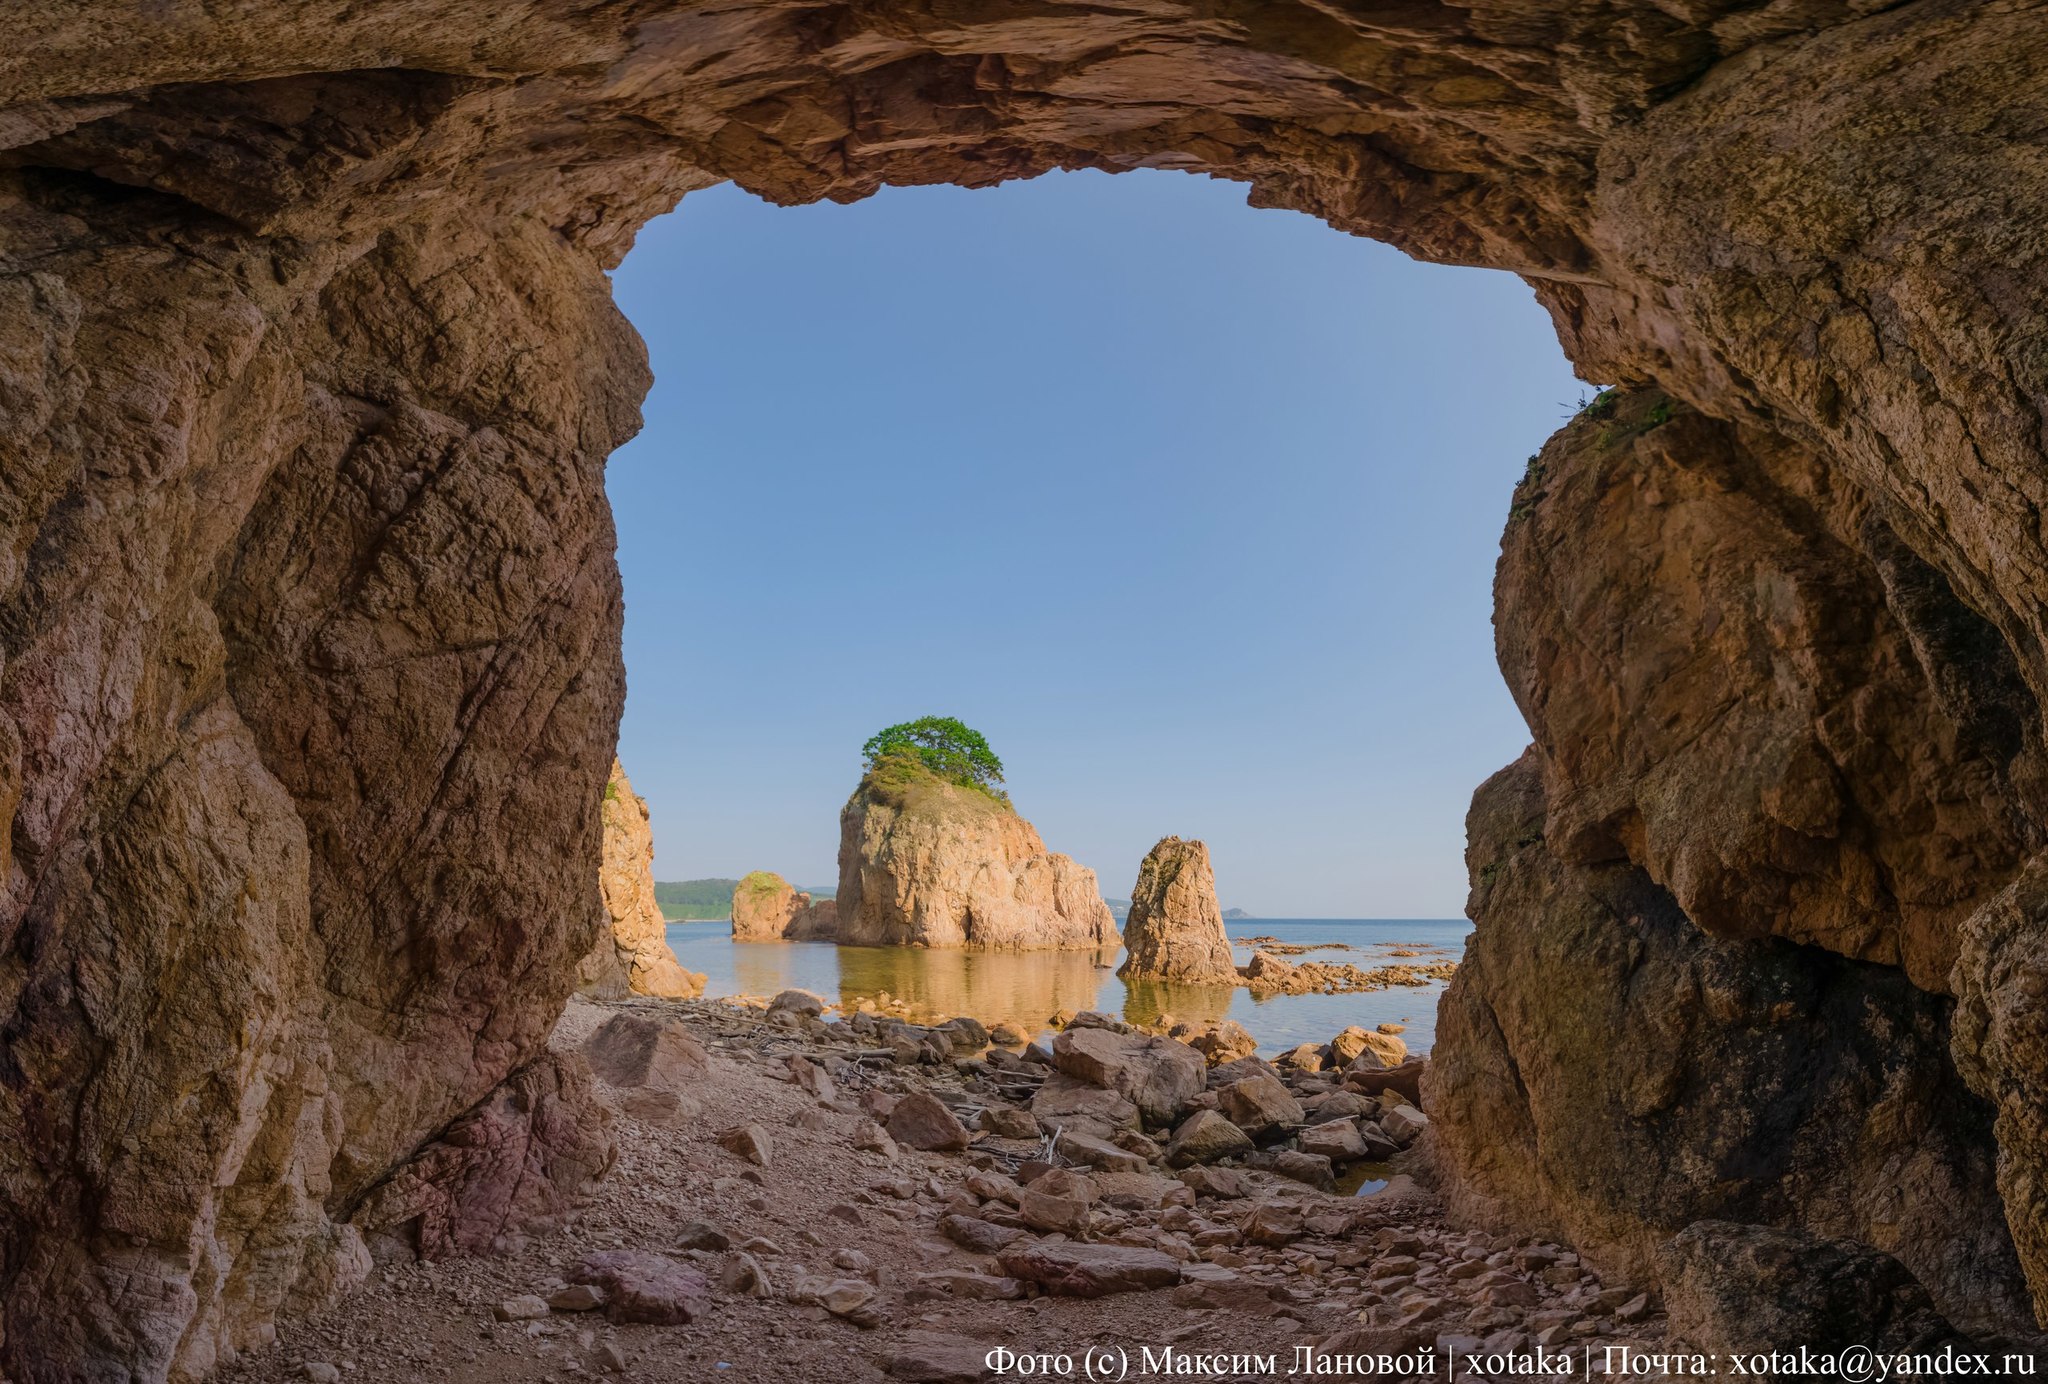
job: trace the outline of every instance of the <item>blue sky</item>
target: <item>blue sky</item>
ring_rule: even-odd
[[[627,604],[628,699],[620,755],[652,811],[660,879],[776,871],[803,885],[836,878],[837,811],[859,776],[858,746],[883,725],[925,714],[956,715],[984,732],[1005,761],[1013,799],[1049,843],[1097,870],[1106,896],[1127,896],[1145,850],[1167,833],[1209,842],[1223,904],[1270,916],[1453,917],[1464,906],[1463,815],[1473,788],[1528,741],[1492,658],[1489,585],[1514,481],[1581,391],[1528,287],[1507,274],[1424,265],[1295,213],[1247,208],[1243,186],[1171,172],[1057,174],[991,189],[893,188],[857,205],[775,208],[729,186],[697,194],[646,230],[613,281],[618,302],[647,340],[656,376],[643,431],[609,465]]]

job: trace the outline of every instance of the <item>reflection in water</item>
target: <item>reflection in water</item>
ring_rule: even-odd
[[[1424,1053],[1433,1043],[1436,1000],[1442,985],[1343,995],[1254,995],[1248,990],[1135,981],[1127,986],[1113,975],[1118,952],[980,952],[963,949],[843,948],[827,943],[733,943],[725,922],[670,924],[667,937],[685,967],[708,974],[707,995],[772,995],[786,988],[805,989],[849,1007],[886,992],[923,1022],[968,1015],[990,1025],[1006,1021],[1030,1033],[1042,1033],[1054,1012],[1095,1009],[1148,1025],[1166,1018],[1200,1024],[1228,1017],[1246,1026],[1269,1057],[1303,1041],[1324,1042],[1347,1025],[1401,1024],[1410,1050]],[[1427,959],[1453,958],[1461,952],[1470,925],[1462,920],[1376,921],[1259,919],[1240,924],[1246,935],[1262,933],[1300,944],[1345,943],[1360,965],[1377,965],[1428,948]],[[1237,948],[1240,963],[1250,955],[1240,941]]]
[[[884,992],[907,1005],[909,1018],[926,1023],[965,1014],[991,1027],[1006,1022],[1032,1034],[1040,1030],[1054,1012],[1096,1009],[1102,985],[1114,968],[1116,952],[1035,951],[1008,952],[892,947],[840,947],[838,997],[844,1009]]]
[[[1150,1025],[1166,1020],[1189,1023],[1198,1027],[1222,1019],[1229,1011],[1236,991],[1231,987],[1188,985],[1152,979],[1134,979],[1126,982],[1122,1016],[1128,1023]]]

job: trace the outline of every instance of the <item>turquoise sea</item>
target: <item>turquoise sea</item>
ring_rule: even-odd
[[[1254,997],[1248,989],[1120,982],[1113,973],[1122,953],[1052,952],[1005,953],[907,948],[853,948],[824,943],[734,943],[725,921],[670,923],[666,936],[684,966],[708,974],[707,996],[771,995],[789,987],[809,990],[844,1006],[885,993],[910,1005],[913,1018],[935,1020],[960,1014],[1040,1032],[1056,1010],[1096,1010],[1147,1023],[1164,1014],[1196,1022],[1228,1017],[1246,1026],[1269,1056],[1303,1042],[1323,1042],[1348,1025],[1403,1024],[1410,1051],[1427,1052],[1433,1044],[1439,983],[1354,994]],[[1227,923],[1240,964],[1251,956],[1244,939],[1267,936],[1293,945],[1342,944],[1343,949],[1314,950],[1288,960],[1347,963],[1366,968],[1398,963],[1422,964],[1460,960],[1472,925],[1466,920],[1241,919]]]

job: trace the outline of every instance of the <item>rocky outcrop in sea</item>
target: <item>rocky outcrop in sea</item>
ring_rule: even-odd
[[[1213,871],[1205,842],[1170,836],[1158,842],[1142,861],[1124,931],[1127,958],[1118,972],[1120,978],[1149,977],[1186,984],[1236,985],[1240,982],[1216,894]]]
[[[1119,941],[1114,919],[1101,898],[1095,874],[1066,855],[1049,852],[1033,826],[1008,805],[982,792],[945,781],[911,760],[887,760],[864,776],[842,811],[837,917],[840,942],[854,945],[960,947],[1006,950],[1110,948]]]

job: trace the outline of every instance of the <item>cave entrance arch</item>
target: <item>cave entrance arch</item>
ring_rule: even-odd
[[[1695,921],[1729,934],[1767,928],[1954,995],[1960,1072],[1997,1105],[2000,1190],[2027,1281],[2048,1288],[2047,1027],[2030,772],[2048,607],[2048,550],[2036,522],[2048,377],[2038,131],[2048,66],[2031,5],[1474,4],[1067,7],[526,5],[314,4],[141,16],[111,0],[69,0],[24,16],[0,65],[5,463],[0,469],[0,809],[7,823],[0,930],[0,1361],[16,1379],[192,1378],[361,1276],[364,1226],[498,1195],[438,1138],[456,1117],[512,1121],[574,1094],[537,1053],[594,929],[595,812],[621,699],[618,592],[601,466],[634,427],[646,363],[603,283],[645,219],[725,179],[780,201],[859,198],[885,183],[983,183],[1060,168],[1195,168],[1427,259],[1508,269],[1530,279],[1582,374],[1668,394],[1694,454],[1811,479],[1854,505],[1783,505],[1793,554],[1839,551],[1891,624],[1864,645],[1911,652],[1871,670],[1883,700],[1941,710],[1913,756],[1789,758],[1781,792],[1715,799],[1709,818],[1831,843],[1771,864],[1842,898],[1857,854],[1879,863],[1860,924],[1834,912],[1758,913],[1637,811],[1585,815],[1565,848],[1653,864]],[[1961,785],[1973,871],[1887,854],[1891,821],[1955,821],[1945,785]]]

